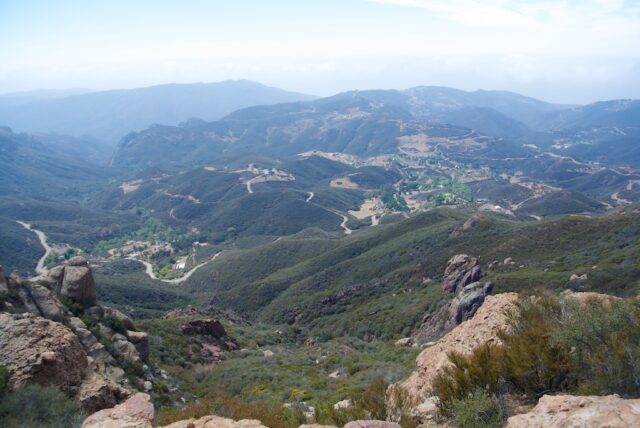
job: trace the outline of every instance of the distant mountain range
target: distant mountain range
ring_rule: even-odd
[[[252,107],[238,110],[218,121],[210,122],[194,120],[175,126],[154,126],[144,131],[130,134],[123,139],[113,158],[113,165],[146,167],[166,163],[191,164],[218,160],[248,153],[279,157],[311,150],[335,151],[361,156],[395,153],[399,138],[420,134],[430,127],[439,126],[445,137],[473,132],[510,143],[512,148],[528,144],[550,147],[560,140],[566,143],[563,148],[575,150],[575,145],[580,143],[579,151],[592,149],[594,161],[604,151],[596,148],[609,143],[623,145],[625,153],[629,152],[628,141],[619,141],[621,137],[638,134],[640,113],[635,101],[609,101],[582,107],[571,107],[551,104],[505,91],[483,91],[467,92],[443,87],[419,87],[401,91],[390,90],[352,91],[311,101]],[[585,140],[583,133],[590,132],[597,127],[599,133]]]
[[[315,97],[265,86],[255,82],[240,80],[214,83],[170,84],[127,90],[117,90],[83,93],[66,96],[65,92],[55,91],[38,91],[0,96],[0,124],[22,132],[44,132],[89,137],[114,145],[129,132],[142,130],[154,124],[176,125],[181,122],[194,117],[206,120],[216,120],[238,109],[255,105],[310,100]]]

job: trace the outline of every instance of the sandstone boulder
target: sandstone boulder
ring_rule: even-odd
[[[144,332],[138,332],[127,330],[126,334],[129,341],[134,345],[140,356],[141,360],[147,361],[149,357],[149,341],[148,334]]]
[[[485,298],[483,303],[473,317],[457,326],[436,343],[422,351],[416,359],[417,368],[408,379],[400,384],[409,392],[411,399],[421,404],[430,393],[432,381],[444,368],[450,364],[447,354],[453,350],[463,354],[469,354],[477,347],[486,343],[499,343],[498,332],[507,327],[507,311],[515,311],[518,298],[517,293],[503,293]]]
[[[130,391],[126,390],[97,372],[93,370],[85,379],[81,386],[76,398],[82,409],[87,412],[95,412],[99,410],[115,406],[120,401],[130,395]]]
[[[338,428],[332,425],[331,425],[311,424],[302,424],[304,425],[300,425],[299,428]]]
[[[198,335],[209,336],[217,338],[221,338],[226,336],[226,332],[224,328],[221,323],[217,320],[207,319],[202,320],[193,320],[188,322],[182,326],[181,330],[182,334],[187,335]]]
[[[96,298],[96,293],[95,282],[91,270],[87,261],[82,257],[76,256],[66,262],[65,264],[52,268],[48,273],[44,280],[48,287],[58,295],[70,298],[74,301],[87,305],[95,304]]]
[[[28,296],[36,307],[37,307],[39,314],[48,319],[55,321],[62,322],[68,314],[66,309],[49,289],[43,286],[35,284],[28,284],[26,287]]]
[[[196,419],[191,419],[179,421],[166,426],[163,428],[268,428],[257,420],[245,420],[235,421],[231,419],[211,415]]]
[[[128,363],[137,363],[141,361],[140,355],[136,348],[132,343],[125,339],[119,339],[112,342],[114,349],[118,356]]]
[[[640,426],[640,399],[622,399],[618,395],[598,396],[545,395],[541,398],[536,406],[530,412],[510,417],[507,424],[507,428],[552,428],[571,427],[592,428],[607,427],[611,428],[634,427]]]
[[[82,424],[82,428],[152,428],[154,423],[155,415],[155,411],[148,394],[141,393],[137,393],[123,403],[112,408],[102,410],[95,413],[88,417]]]
[[[401,428],[399,424],[392,422],[372,420],[358,420],[356,421],[350,422],[345,425],[344,424],[344,428]]]
[[[74,265],[67,265],[64,269],[64,274],[60,291],[60,295],[68,297],[75,301],[85,304],[93,304],[96,300],[96,291],[95,282],[91,270],[88,266]]]
[[[458,254],[450,259],[445,270],[443,281],[443,290],[454,293],[460,292],[465,286],[478,281],[485,276],[480,267],[477,258],[464,254]]]
[[[10,377],[10,384],[12,388],[18,388],[28,384],[55,385],[70,396],[74,396],[82,383],[87,371],[87,357],[80,343],[74,333],[62,324],[29,314],[13,315],[0,312],[0,363],[7,367]]]

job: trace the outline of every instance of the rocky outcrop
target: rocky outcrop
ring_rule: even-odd
[[[434,314],[429,314],[424,317],[420,326],[412,335],[410,342],[418,344],[431,341],[440,337],[461,323],[471,318],[482,304],[487,296],[491,294],[494,285],[490,282],[482,283],[478,281],[469,283],[468,280],[485,277],[478,263],[477,259],[464,254],[452,257],[444,273],[443,288],[448,291],[458,290],[457,295],[447,304]]]
[[[444,274],[443,283],[443,290],[452,293],[459,293],[465,286],[478,281],[484,277],[485,275],[480,268],[477,258],[464,254],[459,254],[454,256],[449,260]]]
[[[82,256],[75,256],[69,260],[63,265],[51,269],[45,280],[48,284],[49,288],[53,290],[59,295],[80,303],[84,305],[90,305],[95,303],[96,299],[96,288],[94,279],[88,263]]]
[[[0,312],[0,363],[6,367],[10,374],[9,382],[12,389],[19,388],[28,384],[54,385],[58,387],[70,396],[75,396],[78,392],[86,374],[88,365],[86,355],[77,337],[66,327],[62,324],[29,314],[14,315]]]
[[[53,268],[43,280],[37,284],[11,277],[6,281],[8,297],[2,306],[13,314],[1,312],[0,363],[6,365],[9,371],[11,387],[18,388],[31,383],[57,386],[77,401],[85,411],[91,412],[113,406],[130,395],[134,386],[125,375],[123,367],[147,361],[149,353],[149,341],[146,333],[136,331],[134,323],[123,313],[115,309],[95,304],[95,285],[90,268],[84,258],[76,257],[64,264]],[[156,374],[148,370],[144,379],[138,379],[138,387],[142,389],[144,381],[152,381]],[[73,311],[62,302],[69,303]]]
[[[221,323],[217,320],[207,319],[201,320],[193,320],[189,321],[180,328],[183,335],[195,335],[210,336],[216,338],[221,338],[227,335],[225,330]]]
[[[541,398],[536,406],[530,412],[510,417],[507,424],[507,428],[550,428],[573,427],[592,428],[607,427],[616,428],[640,426],[640,399],[622,399],[618,395],[598,396],[545,395]]]
[[[249,321],[243,318],[231,310],[218,308],[213,302],[196,307],[192,305],[187,305],[186,307],[172,310],[167,312],[164,316],[165,319],[198,318],[210,318],[228,322],[229,324],[238,325],[252,325]]]
[[[150,428],[154,427],[155,413],[153,405],[150,401],[149,395],[142,393],[137,393],[123,403],[112,408],[101,410],[88,417],[82,424],[82,428]]]
[[[515,310],[518,297],[517,293],[505,293],[486,297],[483,303],[473,317],[457,326],[435,344],[423,350],[416,359],[417,369],[408,379],[401,383],[415,402],[422,403],[430,393],[432,381],[444,368],[450,364],[447,354],[452,351],[464,354],[469,354],[477,347],[486,343],[499,343],[498,332],[506,328],[507,324],[507,312]]]

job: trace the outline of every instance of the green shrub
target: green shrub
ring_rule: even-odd
[[[603,395],[615,393],[625,396],[640,397],[640,301],[632,299],[610,302],[592,299],[582,304],[574,301],[566,301],[562,316],[558,321],[558,325],[551,335],[552,342],[558,347],[572,351],[572,357],[578,383],[579,394],[591,395],[589,394]]]
[[[506,418],[506,412],[504,402],[497,396],[480,389],[476,389],[471,394],[464,398],[453,400],[451,408],[456,424],[462,428],[492,428],[502,426]]]
[[[369,414],[372,419],[385,420],[387,416],[386,394],[389,383],[382,377],[376,377],[364,390],[352,392],[351,399],[355,406],[361,408]]]
[[[59,390],[53,387],[43,387],[39,385],[30,385],[5,395],[0,403],[0,426],[7,428],[39,427],[46,428],[66,428],[79,426],[84,416],[78,413],[77,405]]]
[[[502,345],[488,344],[478,347],[469,355],[454,353],[449,355],[452,365],[444,370],[434,381],[434,389],[440,400],[440,410],[445,416],[457,415],[456,404],[476,395],[479,390],[491,397],[511,391],[524,394],[532,401],[547,393],[566,391],[582,394],[604,395],[615,393],[630,397],[640,397],[640,303],[637,299],[617,300],[590,299],[584,302],[568,297],[543,297],[520,302],[517,312],[510,315],[509,332],[500,334]]]
[[[8,371],[4,365],[0,365],[0,399],[2,398],[8,389],[9,375]]]
[[[108,327],[116,333],[120,333],[121,334],[126,335],[126,326],[125,328],[123,321],[118,318],[114,316],[109,316],[104,318],[103,323],[104,325]]]

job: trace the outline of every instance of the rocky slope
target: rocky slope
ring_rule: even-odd
[[[56,386],[78,402],[85,411],[93,411],[112,406],[129,396],[138,388],[152,389],[153,370],[146,365],[149,351],[148,337],[146,333],[137,331],[131,319],[117,310],[96,304],[96,290],[92,272],[86,260],[80,257],[74,257],[63,265],[53,268],[45,278],[37,283],[23,281],[16,275],[6,278],[0,273],[0,350],[0,363],[8,369],[10,388],[16,389],[32,383]],[[132,375],[133,383],[125,375],[125,370]]]
[[[640,399],[623,399],[616,395],[602,396],[582,396],[560,395],[555,396],[547,395],[541,398],[535,408],[527,413],[514,416],[509,418],[506,428],[549,428],[572,427],[592,428],[603,427],[632,427],[640,425]]]
[[[464,354],[469,354],[477,347],[485,343],[499,342],[498,332],[507,326],[506,311],[516,310],[516,303],[519,298],[517,293],[505,293],[492,296],[488,296],[473,317],[457,326],[436,343],[424,349],[416,359],[417,368],[408,379],[402,382],[401,386],[405,388],[415,402],[421,403],[431,394],[431,384],[435,377],[449,364],[448,353],[454,351]]]

